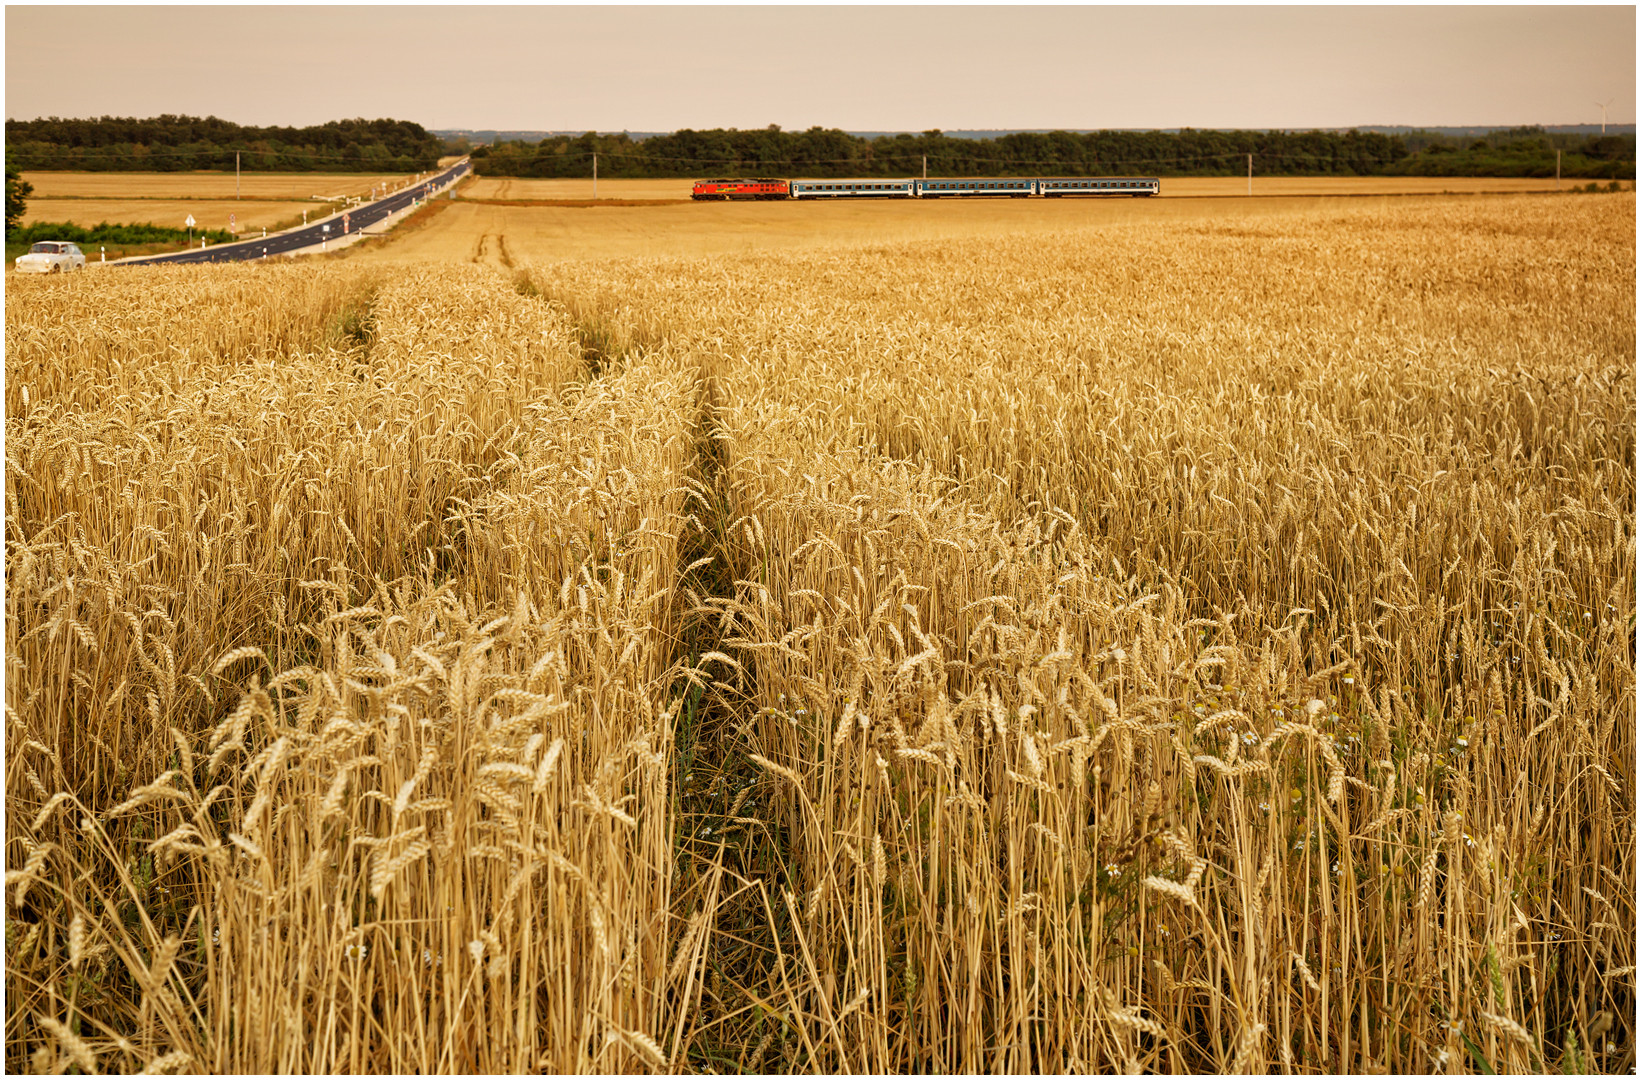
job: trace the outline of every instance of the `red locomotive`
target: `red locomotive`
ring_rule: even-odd
[[[789,193],[787,180],[757,177],[757,179],[727,179],[695,181],[692,191],[692,199],[699,201],[721,200],[786,199]]]

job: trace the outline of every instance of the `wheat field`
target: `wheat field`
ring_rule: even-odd
[[[181,229],[190,215],[201,229],[228,229],[231,214],[240,233],[264,229],[277,230],[301,224],[305,211],[316,220],[331,211],[330,203],[353,197],[368,197],[380,184],[394,190],[415,179],[407,174],[246,173],[237,179],[232,173],[210,172],[160,173],[103,173],[28,171],[22,178],[33,186],[22,223],[71,222],[86,228],[102,222],[121,224],[148,223]]]
[[[268,200],[130,199],[47,199],[29,199],[24,225],[70,222],[87,228],[105,222],[120,224],[153,224],[181,230],[190,216],[195,219],[195,229],[227,230],[231,219],[242,234],[267,228],[274,231],[302,224],[306,212],[316,221],[332,211],[331,204]]]
[[[617,1072],[1625,1072],[1635,1065],[1635,198],[1631,194],[1285,202],[934,233],[833,230],[635,256],[641,236],[565,251],[500,209],[451,206],[401,243],[311,265],[158,268],[6,283],[6,1064],[10,1071]]]
[[[211,171],[142,173],[122,172],[83,172],[43,170],[22,172],[22,179],[32,185],[34,198],[80,198],[117,200],[179,199],[232,200],[237,196],[251,200],[288,200],[337,199],[370,194],[371,189],[380,185],[401,186],[414,180],[412,174],[346,173],[276,173],[245,171],[237,177],[231,172]]]
[[[1557,188],[1554,179],[1521,178],[1421,177],[1270,177],[1255,175],[1253,189],[1255,196],[1315,196],[1512,193],[1553,191]],[[475,177],[463,186],[460,197],[477,200],[585,200],[594,197],[590,165],[587,178],[563,179],[500,177]],[[677,179],[605,179],[599,180],[598,195],[601,199],[620,200],[690,199],[693,181]],[[1250,188],[1245,177],[1168,177],[1162,181],[1159,197],[1246,197]]]
[[[942,241],[1034,235],[1054,244],[1065,234],[1122,223],[1175,224],[1185,221],[1221,221],[1251,213],[1263,220],[1312,212],[1339,200],[1312,196],[1274,196],[1232,209],[1223,200],[1114,198],[953,200],[871,200],[821,203],[787,201],[623,204],[618,198],[605,205],[514,205],[462,198],[463,186],[454,200],[435,199],[424,210],[426,220],[373,251],[369,259],[406,266],[432,261],[469,261],[513,273],[524,265],[564,261],[607,261],[611,259],[734,255],[759,251],[853,248],[908,241]]]

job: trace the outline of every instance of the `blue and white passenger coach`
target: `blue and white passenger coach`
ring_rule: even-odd
[[[1114,195],[1128,195],[1136,197],[1146,197],[1158,194],[1160,186],[1158,178],[1126,177],[1104,177],[1100,178],[1041,178],[1034,181],[1038,194],[1048,197],[1089,194]]]
[[[1035,193],[1037,180],[1025,178],[932,178],[912,181],[917,195],[922,198],[963,197],[1006,197],[1025,198]]]
[[[795,199],[853,198],[905,198],[913,196],[913,180],[878,180],[860,179],[856,180],[794,180],[789,183],[790,196]]]

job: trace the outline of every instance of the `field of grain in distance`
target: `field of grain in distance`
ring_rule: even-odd
[[[1224,220],[1251,212],[1263,219],[1315,210],[1330,203],[1317,196],[1274,196],[1229,210],[1220,200],[1131,198],[939,200],[878,200],[819,202],[675,202],[669,205],[622,205],[619,199],[607,205],[520,205],[466,200],[458,196],[454,201],[437,203],[428,221],[400,232],[389,244],[372,249],[367,258],[403,264],[448,260],[487,263],[508,271],[522,261],[593,260],[624,257],[713,256],[764,250],[869,246],[882,243],[1032,235],[1054,244],[1065,232],[1126,222],[1175,223],[1184,220]]]
[[[1511,178],[1331,177],[1254,177],[1254,196],[1309,196],[1509,193],[1554,191],[1554,179]],[[459,197],[480,200],[527,200],[580,201],[594,197],[591,177],[583,179],[552,179],[497,177],[476,177],[463,186]],[[690,199],[693,180],[634,180],[605,178],[598,183],[598,196],[604,200]],[[1247,196],[1249,183],[1245,177],[1188,177],[1163,179],[1159,197]]]
[[[723,1070],[1624,1071],[1634,1054],[1634,198],[1627,195],[1368,202],[1090,222],[1057,232],[848,242],[731,255],[416,266],[365,258],[312,266],[174,268],[7,283],[7,1067],[269,1071]]]
[[[283,202],[268,200],[171,200],[155,198],[139,200],[86,198],[82,199],[29,199],[24,219],[25,226],[41,222],[69,222],[86,227],[105,222],[117,224],[154,224],[181,230],[191,215],[199,229],[227,229],[233,216],[241,233],[266,227],[273,229],[301,223],[304,210],[315,220],[329,214],[331,206],[323,203]]]
[[[101,173],[45,171],[22,174],[35,188],[26,205],[24,224],[67,221],[86,227],[105,222],[120,224],[149,223],[182,229],[187,218],[193,215],[199,228],[227,230],[231,214],[241,234],[254,230],[282,228],[300,224],[305,210],[315,219],[330,212],[332,201],[368,195],[382,184],[396,189],[413,180],[411,175],[386,174],[244,173],[240,179],[238,197],[233,173]]]
[[[33,186],[33,198],[87,198],[103,200],[178,199],[233,200],[237,190],[242,199],[303,200],[342,198],[369,194],[372,188],[382,184],[401,186],[413,180],[412,174],[267,173],[243,172],[237,180],[232,172],[137,173],[103,172],[26,171],[22,178]]]

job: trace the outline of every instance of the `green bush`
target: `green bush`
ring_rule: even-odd
[[[105,222],[89,228],[81,227],[70,222],[56,223],[43,222],[6,231],[7,244],[29,244],[46,240],[65,241],[81,244],[96,243],[130,245],[187,242],[190,238],[190,231],[146,223],[130,224],[112,224]],[[230,232],[220,230],[194,230],[191,237],[217,243],[232,242],[235,238]]]

